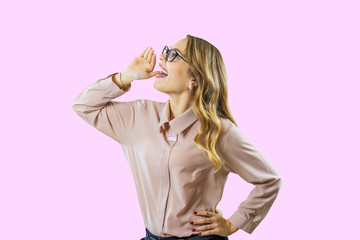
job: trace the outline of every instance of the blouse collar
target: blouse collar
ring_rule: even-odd
[[[175,118],[170,121],[169,121],[170,115],[170,98],[166,103],[164,107],[160,112],[160,120],[155,130],[156,131],[161,127],[162,127],[164,123],[169,122],[169,123],[172,130],[175,134],[178,134],[184,130],[188,127],[198,119],[194,112],[193,111],[193,107],[191,107],[181,114]]]

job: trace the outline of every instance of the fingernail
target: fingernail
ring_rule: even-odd
[[[194,212],[194,214],[197,214],[197,212]]]
[[[194,224],[193,220],[192,222],[191,220],[190,224]]]
[[[202,234],[203,233],[199,233],[200,237]]]
[[[193,227],[192,231],[196,231],[195,227],[194,229]]]

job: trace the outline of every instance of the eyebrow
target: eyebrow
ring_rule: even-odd
[[[181,53],[183,56],[183,53],[177,48],[172,48],[172,46],[170,46],[170,49],[174,49]]]

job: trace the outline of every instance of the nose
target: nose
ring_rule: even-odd
[[[163,54],[160,54],[160,57],[159,57],[161,61],[163,61],[164,63],[165,58],[164,54],[165,55],[165,53]]]

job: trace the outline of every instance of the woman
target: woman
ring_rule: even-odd
[[[152,48],[147,48],[130,63],[124,71],[112,74],[89,85],[75,100],[72,105],[77,114],[91,125],[121,144],[134,178],[146,232],[145,240],[162,239],[225,239],[239,229],[251,234],[265,217],[277,196],[281,185],[281,178],[272,165],[265,158],[243,135],[238,128],[228,106],[227,79],[223,59],[217,48],[203,39],[188,35],[169,48],[165,47],[160,57],[159,71],[154,71],[156,56]],[[225,219],[216,207],[221,198],[229,171],[234,173],[255,186],[246,200],[241,202],[230,218]],[[159,102],[146,99],[139,99],[127,102],[111,101],[131,90],[131,81],[148,79],[155,76],[154,88],[169,95],[167,102]]]

